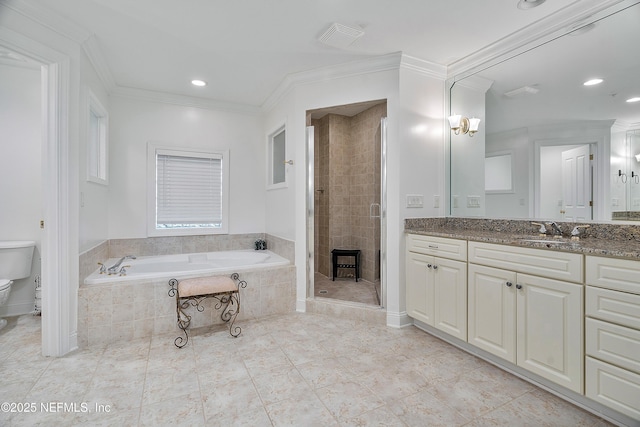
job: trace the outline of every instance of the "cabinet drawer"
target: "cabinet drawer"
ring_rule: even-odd
[[[586,256],[586,284],[592,285],[620,291],[628,292],[640,295],[640,261],[590,256]]]
[[[640,402],[640,375],[634,373],[597,360],[587,356],[586,361],[586,396],[611,408],[631,417],[636,420],[640,420],[640,407],[637,402]]]
[[[586,315],[592,317],[611,322],[636,329],[640,329],[640,295],[637,295],[605,289],[589,286],[586,287],[585,311]]]
[[[545,277],[581,283],[583,279],[583,256],[580,254],[540,249],[535,249],[504,245],[476,242],[468,242],[469,262]]]
[[[601,321],[595,319],[587,318],[585,322],[586,326],[586,351],[587,355],[592,356],[606,362],[608,362],[620,367],[631,370],[640,375],[640,331]]]
[[[407,234],[407,250],[413,252],[442,257],[462,261],[467,261],[467,242],[463,240],[452,239],[412,234]]]

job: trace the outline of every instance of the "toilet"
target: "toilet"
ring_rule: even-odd
[[[14,280],[25,278],[31,276],[31,270],[33,254],[36,242],[32,241],[0,241],[0,307],[4,306],[8,300],[12,285]],[[0,330],[8,323],[5,319],[0,319]]]

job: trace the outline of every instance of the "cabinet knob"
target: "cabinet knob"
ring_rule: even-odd
[[[506,282],[506,285],[507,287],[511,287],[513,285],[512,282]]]
[[[434,265],[433,268],[435,270],[439,267],[436,265]]]
[[[427,264],[427,267],[430,269],[433,267],[432,264]]]
[[[519,284],[516,284],[516,288],[518,289],[522,289],[523,286]]]

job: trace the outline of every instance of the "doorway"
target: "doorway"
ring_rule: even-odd
[[[309,240],[312,257],[309,261],[309,297],[326,298],[380,307],[384,301],[381,271],[384,267],[381,249],[383,207],[382,182],[384,163],[382,142],[384,130],[381,121],[386,115],[386,99],[368,102],[325,108],[307,112],[307,124],[313,128],[313,146],[307,148],[314,153],[309,162],[313,171],[309,181],[310,227],[313,231]]]
[[[590,154],[592,150],[590,144],[574,144],[570,145],[557,145],[543,146],[539,148],[540,169],[539,180],[539,212],[537,217],[559,220],[572,221],[588,221],[593,219],[593,168]]]

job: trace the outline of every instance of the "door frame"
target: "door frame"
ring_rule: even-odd
[[[42,334],[42,355],[47,356],[62,356],[77,347],[77,300],[71,296],[76,288],[73,284],[72,265],[77,265],[70,255],[74,246],[71,239],[78,234],[72,233],[71,222],[71,196],[70,185],[74,174],[70,162],[69,123],[70,119],[71,61],[69,56],[50,48],[7,29],[0,28],[0,46],[15,52],[41,65],[42,168],[43,196],[43,218],[44,224],[41,242],[42,316],[41,322]]]

